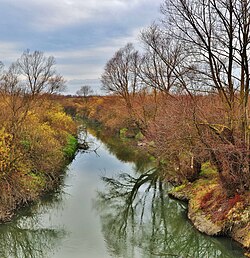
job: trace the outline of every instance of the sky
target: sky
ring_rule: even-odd
[[[118,49],[124,46],[129,42],[133,43],[135,46],[139,46],[139,37],[140,31],[159,19],[159,10],[163,0],[0,0],[0,26],[1,30],[0,41],[0,60],[4,63],[6,67],[17,59],[24,51],[28,49],[32,51],[38,50],[44,52],[45,56],[54,56],[56,60],[56,69],[67,80],[67,89],[65,94],[75,94],[78,89],[83,85],[87,85],[91,86],[95,93],[100,94],[101,83],[100,78],[105,65]]]

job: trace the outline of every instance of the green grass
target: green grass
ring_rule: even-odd
[[[183,190],[186,186],[187,185],[183,184],[182,185],[175,187],[171,190],[172,193],[177,192],[179,192]]]
[[[68,159],[70,159],[74,157],[76,151],[78,146],[78,142],[76,138],[76,137],[72,136],[74,135],[69,134],[67,140],[67,145],[64,147],[63,152],[64,152],[64,156]]]

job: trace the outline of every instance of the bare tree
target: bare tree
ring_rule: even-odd
[[[146,85],[163,92],[168,95],[174,92],[179,91],[183,89],[188,89],[188,76],[192,75],[193,68],[188,61],[188,54],[185,50],[183,44],[178,40],[172,37],[157,24],[153,24],[148,28],[143,31],[141,35],[141,39],[145,47],[145,53],[142,58],[140,64],[140,78]]]
[[[134,96],[138,88],[138,79],[137,68],[139,56],[137,51],[136,51],[131,43],[128,43],[126,46],[118,50],[110,60],[106,64],[104,72],[101,77],[102,87],[103,90],[117,94],[121,96],[125,101],[128,109],[130,110],[132,109],[131,96]]]
[[[43,92],[53,93],[61,90],[65,87],[65,82],[62,76],[57,73],[54,67],[55,65],[55,58],[52,56],[46,57],[43,52],[37,51],[31,52],[27,49],[17,61],[16,64],[18,66],[20,74],[24,77],[23,86],[29,94],[33,96],[39,94]]]
[[[162,12],[166,17],[166,23],[172,30],[172,35],[189,45],[195,60],[199,65],[198,71],[210,81],[207,85],[207,90],[216,91],[219,95],[227,107],[228,117],[228,125],[232,131],[238,123],[235,110],[239,108],[240,104],[243,114],[242,121],[244,125],[243,134],[245,134],[247,121],[246,120],[247,107],[249,91],[249,62],[248,58],[249,50],[250,24],[250,18],[249,1],[245,0],[204,0],[179,0],[175,1],[171,0],[166,2],[162,7]],[[240,91],[240,98],[237,96]]]
[[[169,0],[164,3],[161,9],[165,17],[164,23],[175,39],[182,41],[188,47],[196,65],[197,71],[201,77],[205,78],[204,82],[207,93],[217,93],[226,112],[225,116],[220,118],[219,124],[207,121],[206,117],[198,116],[194,115],[194,120],[201,140],[204,144],[206,148],[210,150],[212,160],[223,177],[223,181],[230,186],[231,181],[231,190],[237,190],[248,189],[250,185],[249,179],[250,171],[249,149],[250,145],[248,109],[249,91],[249,72],[250,7],[250,1],[246,0]]]
[[[19,74],[19,69],[16,64],[12,64],[7,71],[4,72],[1,78],[0,91],[2,100],[6,104],[7,110],[4,111],[9,115],[9,119],[10,123],[9,126],[10,130],[13,134],[18,131],[18,127],[26,115],[29,109],[29,103],[25,88],[23,88]]]
[[[78,90],[77,90],[76,94],[79,96],[83,96],[83,98],[85,98],[94,93],[93,92],[93,91],[90,86],[86,85],[84,85]]]
[[[42,93],[52,93],[57,92],[63,88],[65,82],[62,76],[57,74],[54,68],[55,60],[53,57],[46,58],[42,52],[36,51],[32,53],[26,50],[18,60],[10,65],[9,69],[3,72],[0,83],[0,92],[2,99],[5,103],[7,108],[6,113],[9,114],[8,121],[9,121],[8,128],[14,139],[19,132],[19,129],[22,123],[25,119],[32,106],[39,103],[38,98]]]
[[[89,105],[89,97],[93,92],[93,91],[90,86],[86,85],[82,85],[80,89],[76,91],[76,94],[82,98],[83,102],[84,105],[82,106],[81,111],[83,117],[88,117],[90,111],[89,107],[88,103]]]

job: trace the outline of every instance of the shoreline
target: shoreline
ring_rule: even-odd
[[[219,181],[219,176],[216,170],[207,162],[202,165],[201,173],[197,180],[191,183],[190,182],[185,185],[180,185],[174,188],[167,194],[172,198],[183,201],[188,202],[187,212],[188,216],[187,217],[198,231],[210,236],[225,236],[230,238],[239,243],[246,252],[245,255],[250,258],[250,207],[243,203],[245,198],[250,198],[250,193],[247,193],[246,196],[240,196],[237,194],[233,197],[227,198],[222,191]],[[150,154],[146,144],[134,138],[132,142],[128,143],[137,150],[142,150]],[[171,179],[165,179],[171,184]],[[124,140],[121,136],[119,140],[123,141]]]
[[[230,198],[223,195],[219,181],[215,171],[206,173],[206,168],[203,168],[202,175],[196,181],[178,186],[173,188],[168,194],[171,198],[184,201],[188,203],[187,210],[187,216],[197,230],[209,236],[225,236],[231,238],[240,244],[245,251],[245,256],[250,258],[250,207],[246,204],[245,199],[249,198],[250,194],[240,195],[236,193],[233,197]],[[211,184],[207,184],[210,180]]]
[[[44,182],[36,185],[35,189],[31,189],[27,188],[27,186],[20,190],[23,195],[21,196],[16,196],[11,192],[11,188],[6,194],[12,194],[11,198],[7,199],[5,203],[0,205],[0,224],[3,224],[9,222],[17,215],[18,211],[31,205],[37,201],[41,199],[60,185],[62,179],[64,174],[67,167],[73,160],[80,146],[76,137],[72,135],[70,135],[71,140],[63,147],[64,157],[62,161],[61,159],[60,167],[54,167],[56,173],[55,173],[46,179],[46,177],[43,178]],[[38,176],[34,179],[29,175],[20,180],[24,181],[29,179],[33,180],[30,185],[36,184],[35,180],[39,180]]]

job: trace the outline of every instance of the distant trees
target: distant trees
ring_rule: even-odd
[[[86,85],[82,85],[80,89],[76,91],[76,93],[78,96],[82,96],[84,98],[88,97],[89,95],[93,94],[93,91],[90,86]]]
[[[89,97],[92,93],[93,95],[93,91],[91,87],[87,85],[82,85],[80,89],[76,91],[76,94],[81,97],[82,101],[83,101],[83,105],[81,109],[81,114],[83,117],[87,117],[88,116],[90,111],[89,101]]]

